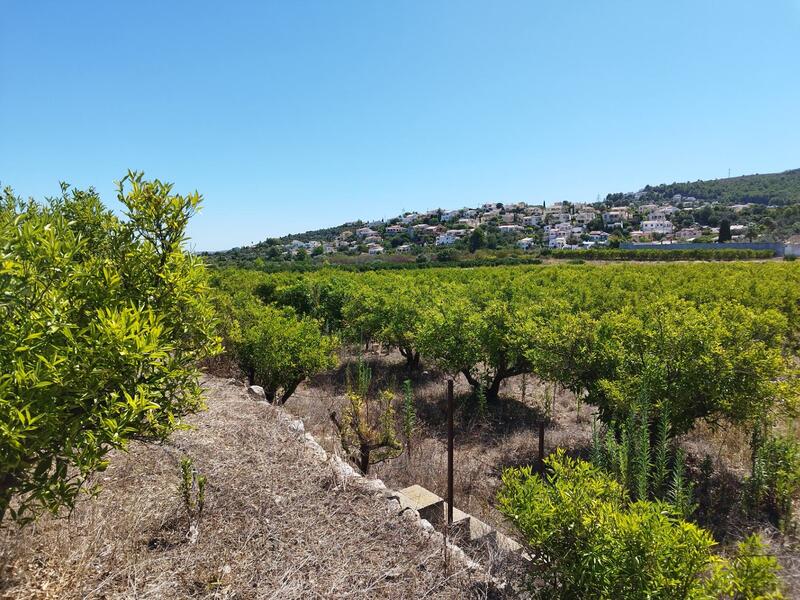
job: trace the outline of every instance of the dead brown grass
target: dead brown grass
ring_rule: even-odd
[[[388,514],[386,500],[339,483],[327,465],[312,458],[297,436],[276,420],[276,410],[247,398],[241,386],[210,376],[205,383],[209,397],[209,410],[190,419],[195,429],[176,433],[166,445],[132,445],[128,454],[117,453],[99,480],[104,489],[97,499],[83,499],[68,519],[45,518],[23,531],[7,528],[2,533],[0,597],[7,598],[453,598],[486,597],[487,591],[477,578],[452,561],[446,574],[442,550],[399,516]],[[200,472],[208,476],[207,500],[196,545],[186,540],[187,522],[177,489],[180,458],[189,455]]]
[[[579,404],[571,392],[557,388],[549,417],[545,413],[545,390],[552,398],[553,388],[528,376],[523,399],[521,376],[505,381],[500,392],[503,400],[483,421],[463,410],[457,410],[454,483],[456,507],[477,517],[514,538],[517,533],[495,506],[503,469],[510,466],[535,464],[538,454],[536,428],[540,419],[546,422],[545,455],[560,447],[573,454],[588,457],[594,408]],[[709,485],[697,490],[704,503],[693,515],[699,524],[710,529],[725,550],[750,533],[757,532],[768,540],[771,551],[778,556],[789,597],[800,597],[800,545],[796,536],[781,534],[767,523],[755,520],[744,514],[741,503],[742,481],[749,473],[749,449],[747,433],[732,427],[714,429],[701,423],[680,441],[689,454],[689,472],[700,480],[700,466],[706,455],[711,458],[714,472]],[[373,347],[369,352],[358,352],[372,368],[374,389],[398,388],[404,378],[411,376],[420,423],[414,439],[411,457],[405,455],[374,467],[374,474],[396,490],[416,483],[444,497],[446,493],[445,375],[430,369],[409,375],[399,354]],[[341,358],[343,365],[337,372],[320,376],[302,385],[285,407],[302,418],[306,426],[327,450],[334,452],[339,446],[335,430],[327,419],[330,409],[340,409],[346,389],[345,366],[354,361],[355,353],[343,351]],[[462,377],[455,380],[456,403],[470,395],[470,389]],[[482,560],[489,570],[494,571],[498,564]]]

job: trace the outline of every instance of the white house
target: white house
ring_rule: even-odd
[[[524,250],[528,250],[537,243],[535,242],[534,238],[527,237],[517,241],[517,245],[520,249]]]
[[[702,232],[698,228],[692,227],[679,230],[675,233],[675,237],[682,240],[691,240],[701,236]]]
[[[603,223],[607,225],[612,224],[620,224],[628,219],[628,210],[625,208],[616,208],[603,213]]]
[[[577,225],[585,226],[596,218],[596,211],[585,210],[574,215],[574,220]]]
[[[551,223],[569,223],[571,220],[571,214],[564,212],[555,212],[551,213],[548,213],[547,218]]]
[[[391,225],[393,226],[386,227],[385,231],[387,235],[395,235],[402,234],[407,232],[407,228],[399,225]]]
[[[368,248],[368,253],[371,255],[383,254],[385,249],[381,246],[377,244],[370,244]]]
[[[559,249],[563,249],[567,245],[567,241],[565,237],[555,237],[557,238],[550,239],[548,244],[550,248]]]
[[[542,220],[541,214],[532,214],[524,217],[522,221],[524,225],[529,226],[537,226],[541,224]]]
[[[449,233],[444,233],[437,236],[435,241],[435,245],[440,246],[451,245],[455,243],[459,238],[456,236]]]
[[[369,227],[363,227],[356,230],[356,235],[360,238],[365,238],[376,235],[378,233]]]
[[[519,225],[501,225],[497,227],[501,233],[506,234],[511,234],[523,231],[523,227]]]
[[[670,221],[662,220],[647,220],[641,222],[641,229],[644,233],[648,234],[652,233],[669,234],[673,233],[673,225]]]

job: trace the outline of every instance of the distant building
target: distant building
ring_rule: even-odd
[[[647,234],[657,233],[664,234],[671,234],[673,231],[673,225],[670,221],[664,220],[647,220],[641,222],[641,230]]]

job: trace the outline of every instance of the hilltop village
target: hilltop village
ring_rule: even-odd
[[[646,191],[624,195],[614,202],[582,203],[561,202],[537,205],[520,202],[510,204],[488,203],[476,208],[467,207],[455,210],[433,209],[423,213],[408,212],[387,220],[349,222],[340,227],[281,240],[267,240],[269,258],[298,258],[339,253],[368,255],[417,253],[427,246],[474,251],[481,248],[515,247],[522,250],[549,249],[587,249],[595,247],[616,247],[622,241],[671,243],[682,242],[753,241],[770,235],[770,230],[756,221],[765,213],[782,207],[751,203],[730,205],[676,194],[667,202],[648,202]]]

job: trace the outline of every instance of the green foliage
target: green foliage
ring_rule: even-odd
[[[713,598],[731,598],[735,600],[778,600],[784,597],[780,592],[780,583],[777,573],[780,568],[775,557],[768,554],[765,546],[757,535],[751,535],[737,545],[737,551],[730,561],[716,560],[712,566],[712,574],[707,585],[708,595]]]
[[[800,273],[792,263],[726,264],[533,266],[463,270],[455,268],[424,271],[352,273],[331,269],[306,274],[280,273],[270,275],[238,272],[225,277],[249,278],[273,307],[290,307],[302,316],[317,319],[324,330],[353,342],[377,341],[400,350],[413,367],[422,359],[454,376],[462,374],[475,391],[484,386],[488,405],[498,400],[502,383],[509,377],[528,374],[571,391],[578,401],[597,406],[603,423],[623,425],[646,389],[652,442],[663,405],[670,405],[666,430],[668,438],[686,433],[701,419],[714,425],[722,421],[747,426],[795,407],[799,389],[790,357],[800,338]],[[659,486],[664,494],[665,478]],[[654,447],[650,461],[655,465]]]
[[[0,330],[0,519],[6,515],[23,524],[43,511],[72,506],[88,475],[106,467],[110,449],[124,449],[130,439],[163,439],[180,424],[180,416],[203,407],[196,363],[219,349],[205,271],[200,261],[184,251],[187,224],[202,200],[197,193],[184,196],[173,194],[171,185],[131,172],[119,183],[118,200],[125,208],[126,220],[120,220],[104,207],[95,191],[72,190],[62,184],[62,195],[43,204],[21,202],[7,189],[0,210],[0,310],[3,326]]]
[[[800,168],[779,173],[750,175],[730,178],[648,186],[644,187],[645,196],[641,202],[648,202],[662,200],[671,200],[676,193],[686,197],[690,196],[709,201],[718,201],[726,204],[745,203],[749,202],[774,205],[800,203]],[[619,195],[613,194],[606,199],[613,201]]]
[[[336,364],[336,351],[339,344],[337,336],[323,334],[321,320],[312,316],[317,303],[330,301],[333,306],[336,301],[328,297],[311,298],[306,289],[296,285],[281,289],[281,298],[290,305],[282,308],[266,304],[262,300],[271,300],[277,293],[274,285],[250,277],[245,273],[227,271],[217,273],[213,280],[216,291],[213,298],[221,318],[220,331],[226,349],[244,371],[251,375],[253,382],[262,386],[269,401],[284,404],[303,380],[316,374],[333,368]]]
[[[713,555],[714,540],[708,532],[681,519],[668,505],[646,501],[630,502],[623,487],[596,467],[568,457],[560,450],[546,459],[547,472],[544,478],[535,475],[529,467],[505,470],[499,498],[500,510],[510,518],[527,542],[531,559],[531,592],[541,598],[653,599],[690,599],[779,597],[775,559],[761,560],[756,551],[758,541],[748,541],[732,561]]]
[[[800,490],[800,443],[792,437],[784,436],[776,436],[768,438],[756,448],[752,474],[745,483],[745,496],[746,504],[753,513],[764,512],[783,530],[789,529],[793,524],[793,502]]]
[[[199,523],[205,506],[205,492],[207,481],[206,476],[199,474],[190,458],[184,456],[180,463],[181,476],[179,486],[179,490],[187,516],[188,526],[188,538],[194,543],[197,539]]]
[[[720,302],[700,306],[672,297],[650,302],[646,306],[630,307],[601,316],[596,322],[597,332],[594,354],[599,365],[585,380],[588,401],[599,406],[602,417],[607,421],[622,417],[627,413],[642,387],[646,386],[652,402],[657,404],[668,400],[670,405],[670,429],[673,435],[687,432],[697,419],[726,417],[733,422],[743,423],[762,418],[770,407],[793,405],[797,393],[781,382],[781,376],[790,371],[783,353],[787,334],[787,320],[776,310],[754,311],[732,302]]]
[[[264,306],[258,307],[257,318],[243,333],[238,353],[243,368],[253,370],[255,383],[263,386],[268,401],[284,404],[303,380],[317,373],[332,369],[336,364],[335,350],[339,346],[336,337],[322,335],[318,322],[306,317],[298,317],[290,311],[284,311]]]
[[[338,430],[342,447],[365,475],[368,473],[370,465],[376,464],[395,458],[402,454],[403,448],[396,432],[394,394],[388,390],[380,391],[377,399],[371,401],[368,394],[371,382],[371,371],[360,362],[355,379],[355,390],[352,376],[347,377],[351,383],[347,396],[347,403],[342,412],[341,418],[333,411],[329,417]]]
[[[685,463],[686,455],[682,448],[676,448],[672,475],[672,479],[669,491],[669,497],[670,501],[678,513],[685,518],[688,518],[694,511],[696,507],[693,502],[694,491],[691,482],[686,478]]]
[[[595,420],[593,427],[591,454],[591,463],[603,469],[618,481],[632,498],[640,500],[653,499],[672,502],[679,514],[688,517],[693,509],[691,488],[685,477],[684,457],[680,450],[670,451],[670,444],[668,410],[666,406],[660,407],[658,418],[653,422],[647,396],[643,393],[621,426],[612,423],[603,436]],[[670,477],[672,486],[668,488],[667,484]]]

